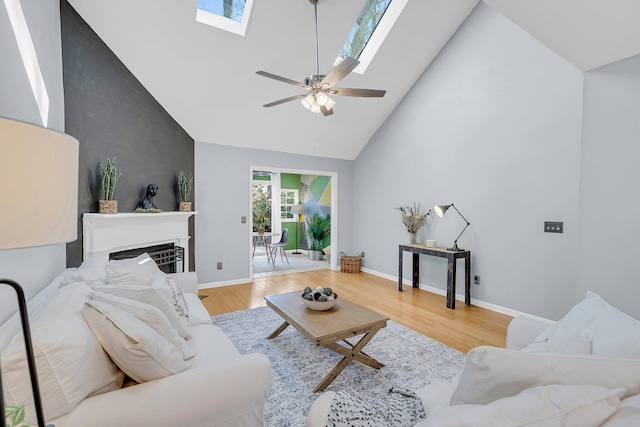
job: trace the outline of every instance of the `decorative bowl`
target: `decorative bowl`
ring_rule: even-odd
[[[303,301],[308,308],[317,311],[325,311],[330,310],[334,306],[337,301],[337,294],[333,294],[336,295],[335,299],[323,302],[319,301],[313,301],[307,300],[303,298],[302,297]]]
[[[338,295],[331,290],[333,289],[319,286],[314,289],[307,287],[301,295],[302,300],[309,309],[317,311],[326,311],[331,309],[335,305]]]

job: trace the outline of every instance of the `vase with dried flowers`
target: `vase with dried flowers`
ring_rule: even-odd
[[[427,218],[432,214],[432,210],[430,209],[424,214],[422,210],[420,204],[413,203],[413,206],[404,206],[396,207],[395,209],[400,211],[402,223],[410,234],[411,244],[417,244],[417,234],[421,227],[427,223]]]

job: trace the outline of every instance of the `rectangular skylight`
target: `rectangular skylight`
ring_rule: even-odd
[[[253,0],[198,0],[198,5],[196,19],[199,22],[219,28],[230,32],[244,36],[247,28],[253,5]]]
[[[402,11],[409,0],[366,0],[365,3],[334,64],[336,65],[348,56],[350,56],[361,61],[359,65],[354,71],[362,75],[375,55]]]

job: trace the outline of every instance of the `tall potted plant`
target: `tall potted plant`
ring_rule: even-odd
[[[117,200],[115,199],[117,187],[119,183],[122,173],[118,174],[116,164],[116,157],[112,159],[107,158],[107,161],[105,165],[101,164],[101,170],[102,176],[101,187],[102,197],[99,201],[99,213],[104,213],[113,214],[117,213]]]
[[[178,189],[180,198],[179,203],[179,212],[188,212],[192,210],[191,200],[190,198],[193,187],[193,177],[191,173],[188,179],[183,171],[179,171],[177,178]]]
[[[306,232],[307,236],[311,241],[311,245],[308,254],[310,260],[321,260],[324,253],[323,250],[323,239],[330,233],[331,225],[330,215],[322,216],[316,213],[310,220],[307,220],[307,228]]]

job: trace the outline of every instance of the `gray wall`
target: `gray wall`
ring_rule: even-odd
[[[116,156],[118,168],[123,174],[116,196],[119,212],[132,212],[142,197],[148,184],[156,184],[160,189],[153,201],[157,207],[165,211],[177,211],[177,196],[174,183],[177,172],[182,169],[188,174],[193,171],[193,140],[160,105],[101,40],[67,2],[63,0],[61,6],[65,101],[66,131],[80,140],[79,213],[78,241],[67,245],[67,266],[78,266],[82,261],[82,230],[81,215],[85,212],[97,212],[100,195],[99,175],[99,164]],[[190,236],[194,236],[192,219]],[[193,254],[193,238],[190,249]]]
[[[600,294],[612,304],[636,318],[640,318],[639,296],[640,278],[638,272],[640,224],[640,194],[637,190],[640,174],[640,55],[594,70],[585,73],[584,111],[580,203],[581,221],[581,242],[579,256],[579,293],[583,295],[586,290],[592,290]]]
[[[249,249],[251,226],[249,222],[250,208],[250,166],[261,166],[294,170],[305,170],[323,172],[336,172],[338,176],[338,248],[332,248],[332,253],[337,254],[341,251],[352,253],[352,240],[353,162],[349,161],[232,147],[220,145],[196,142],[195,147],[196,171],[195,190],[198,203],[196,222],[198,237],[196,244],[196,263],[200,283],[241,281],[249,278],[250,253]],[[223,262],[223,270],[216,270],[216,262]],[[241,216],[247,216],[247,224],[241,224]],[[332,192],[337,189],[333,185]]]
[[[30,30],[50,101],[48,128],[64,132],[64,99],[62,78],[59,1],[46,2],[21,2],[25,17]],[[6,10],[3,4],[0,8],[0,57],[2,61],[0,68],[0,116],[32,123],[42,125],[35,100],[30,87]],[[18,281],[23,287],[28,298],[34,294],[65,268],[65,244],[30,249],[10,250],[0,251],[0,277],[8,278]],[[16,307],[13,291],[3,288],[0,292],[0,322]]]
[[[472,287],[472,297],[497,305],[549,318],[559,318],[576,300],[576,248],[578,240],[578,205],[582,95],[582,74],[490,7],[481,2],[357,158],[354,175],[354,247],[366,252],[367,267],[392,276],[397,276],[397,245],[410,240],[394,207],[416,201],[426,207],[453,202],[472,224],[459,241],[459,246],[472,251],[472,274],[481,276],[481,285]],[[423,233],[419,239],[434,238],[443,246],[451,245],[465,224],[455,211],[448,211],[445,217],[434,220],[428,233]],[[421,283],[444,290],[447,260],[422,256]],[[543,233],[544,220],[564,221],[565,234]],[[405,278],[410,279],[409,255],[405,255]],[[457,288],[463,290],[463,277],[460,273]]]

